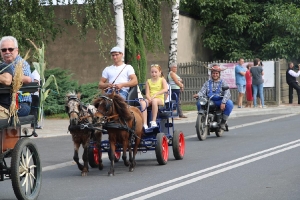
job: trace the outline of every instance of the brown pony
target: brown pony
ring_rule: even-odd
[[[93,123],[94,115],[96,111],[95,107],[92,105],[85,106],[81,104],[80,98],[80,94],[76,94],[73,92],[71,92],[66,95],[66,105],[65,103],[66,111],[69,115],[70,123],[68,129],[70,131],[74,145],[74,154],[73,159],[76,163],[78,167],[82,172],[81,173],[82,176],[86,176],[88,171],[88,150],[90,142],[91,135],[92,133],[96,141],[97,146],[100,147],[102,133],[98,131],[94,131],[90,129],[81,127],[82,125],[89,124]],[[82,157],[84,163],[83,165],[79,162],[78,151],[81,144],[84,150]],[[101,157],[101,151],[98,151],[99,169],[102,170],[103,168]]]
[[[143,132],[144,132],[142,115],[139,109],[128,105],[121,96],[113,92],[112,94],[108,94],[100,97],[94,101],[94,106],[98,109],[95,115],[98,119],[98,122],[102,122],[103,128],[107,130],[109,137],[110,149],[109,158],[111,162],[110,169],[108,173],[110,176],[114,175],[114,164],[115,156],[116,144],[122,145],[123,151],[122,157],[125,166],[129,166],[129,171],[132,172],[136,164],[135,158],[137,151]],[[126,153],[128,148],[129,154],[129,162],[127,159]],[[134,145],[133,152],[132,151],[132,145]]]

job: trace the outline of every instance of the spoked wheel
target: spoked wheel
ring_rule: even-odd
[[[93,168],[98,168],[99,164],[98,151],[98,147],[97,149],[96,144],[93,144],[95,145],[91,148],[89,148],[88,153],[89,165]],[[100,152],[100,157],[102,157],[102,152]]]
[[[155,149],[156,156],[157,160],[160,165],[165,165],[167,163],[169,154],[168,147],[168,140],[164,133],[158,133],[156,137],[157,141],[157,143]]]
[[[185,152],[185,142],[184,135],[182,131],[179,131],[175,130],[173,136],[173,142],[172,140],[173,148],[173,154],[176,160],[180,160],[183,159]]]
[[[31,139],[25,138],[21,138],[17,143],[14,148],[12,153],[11,164],[11,172],[12,186],[15,193],[17,199],[32,200],[37,199],[40,192],[42,179],[42,175],[41,173],[42,169],[40,161],[39,153],[38,153],[36,145],[29,140]]]
[[[195,126],[196,128],[197,136],[200,141],[202,141],[206,139],[208,130],[207,127],[206,125],[205,127],[205,115],[198,114],[196,122],[196,126]]]

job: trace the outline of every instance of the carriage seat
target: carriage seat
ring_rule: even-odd
[[[37,91],[38,91],[39,87],[40,87],[38,83],[36,82],[30,82],[32,83],[25,84],[24,83],[20,89],[20,91],[25,92],[33,93]],[[30,124],[34,122],[35,118],[33,115],[27,115],[29,116],[19,117],[19,121],[21,121],[16,125],[19,125]],[[0,119],[0,129],[6,128],[10,126],[13,126],[13,119],[12,117],[9,123],[8,120],[9,119]],[[5,93],[11,93],[11,86],[5,86],[1,84],[0,85],[0,93],[4,94]]]
[[[27,115],[29,116],[19,117],[19,123],[16,124],[18,125],[22,125],[34,123],[35,118],[34,115]],[[3,129],[9,127],[13,127],[14,125],[14,121],[13,123],[14,119],[12,117],[11,119],[8,123],[8,119],[0,119],[0,129]]]

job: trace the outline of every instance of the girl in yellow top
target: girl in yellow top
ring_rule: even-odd
[[[148,128],[147,121],[147,112],[146,105],[148,106],[152,105],[152,121],[150,121],[151,128],[157,126],[156,121],[158,110],[158,106],[160,105],[164,105],[164,93],[168,92],[168,86],[166,81],[164,77],[160,66],[156,64],[155,65],[151,65],[151,78],[146,81],[145,89],[146,93],[146,97],[145,101],[141,101],[142,112],[144,124],[144,128],[146,129]]]

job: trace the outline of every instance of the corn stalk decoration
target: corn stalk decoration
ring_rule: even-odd
[[[11,90],[12,95],[12,99],[10,107],[9,121],[9,123],[12,119],[15,127],[16,127],[16,124],[19,123],[19,119],[17,113],[18,109],[17,100],[18,96],[18,92],[22,86],[23,84],[22,80],[23,74],[23,64],[26,59],[28,59],[28,56],[29,52],[27,52],[24,58],[16,63],[15,66],[15,70],[12,82],[12,92]]]
[[[57,92],[59,93],[58,87],[55,76],[51,74],[45,82],[45,78],[44,74],[46,69],[46,64],[44,55],[45,51],[45,47],[43,42],[41,48],[38,48],[30,39],[26,39],[31,42],[31,43],[35,48],[37,52],[36,57],[38,61],[39,62],[33,62],[33,65],[40,75],[40,84],[41,84],[40,88],[39,97],[40,99],[38,113],[38,121],[40,121],[42,116],[41,116],[43,112],[43,106],[46,99],[49,95],[50,89],[47,89],[48,86],[54,81],[56,88]]]

